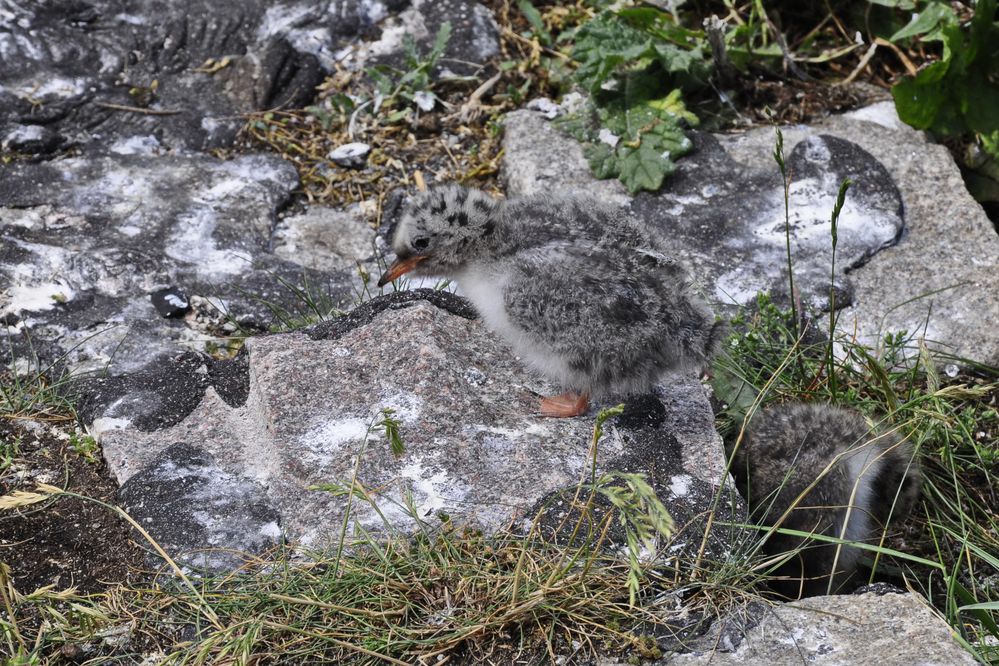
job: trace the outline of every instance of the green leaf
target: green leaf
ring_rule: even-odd
[[[656,43],[654,48],[658,61],[665,71],[672,75],[681,75],[686,80],[702,84],[706,82],[710,74],[710,66],[700,46],[693,49],[684,49],[672,44]]]
[[[605,12],[580,27],[576,37],[576,43],[570,56],[580,64],[575,78],[592,93],[597,92],[619,65],[627,63],[632,65],[641,59],[655,56],[650,36],[619,21],[611,12]]]
[[[669,114],[683,119],[692,126],[696,126],[699,122],[697,116],[687,110],[683,102],[680,89],[675,89],[666,97],[659,100],[651,100],[648,104],[651,108],[657,111],[660,115]]]
[[[617,11],[616,15],[628,23],[632,27],[643,30],[647,30],[655,27],[664,18],[665,14],[662,10],[654,7],[643,6],[643,7],[624,8]]]
[[[428,69],[432,69],[437,63],[442,56],[446,48],[452,33],[452,25],[450,21],[446,21],[441,24],[435,37],[434,43],[427,58]]]
[[[975,6],[975,13],[971,23],[971,33],[967,53],[968,62],[975,60],[983,49],[993,48],[992,58],[995,58],[996,40],[999,36],[994,19],[996,11],[996,0],[978,0]],[[991,64],[994,68],[997,64],[994,59]]]
[[[551,35],[545,28],[541,14],[538,11],[529,0],[518,0],[518,8],[528,21],[532,27],[535,34],[543,45],[548,46],[552,45],[552,39]]]
[[[987,134],[983,134],[980,139],[983,150],[994,160],[999,161],[999,131],[998,131]],[[996,180],[999,180],[999,176],[996,176]]]
[[[949,61],[939,61],[918,72],[916,76],[903,79],[892,88],[892,93],[899,116],[906,123],[918,129],[930,129],[949,93],[944,86],[939,84],[949,68]]]
[[[927,33],[937,28],[940,23],[954,24],[958,21],[953,9],[947,4],[939,2],[932,2],[921,12],[914,15],[910,23],[892,35],[888,40],[893,42]]]
[[[583,152],[595,177],[599,179],[606,179],[618,176],[621,172],[621,168],[615,150],[605,143],[600,142],[584,145]]]
[[[868,3],[881,6],[908,11],[914,9],[916,4],[911,0],[868,0]]]
[[[674,172],[675,166],[668,156],[658,151],[647,142],[643,141],[636,150],[625,146],[620,151],[620,178],[632,195],[642,189],[653,191],[657,190],[661,187],[665,174]]]
[[[989,80],[985,71],[980,68],[975,68],[971,72],[963,89],[963,106],[965,110],[965,121],[968,128],[974,132],[984,134],[990,134],[999,130],[999,86]]]
[[[689,30],[678,23],[673,16],[662,10],[652,7],[644,6],[638,7],[624,8],[616,11],[616,15],[623,21],[635,28],[641,30],[658,39],[689,49],[697,47],[704,39],[703,31]]]
[[[618,177],[633,194],[641,189],[656,190],[660,188],[664,178],[675,170],[675,159],[690,152],[693,146],[684,131],[684,124],[696,124],[697,118],[685,109],[679,89],[660,99],[644,100],[636,97],[636,103],[629,107],[620,98],[615,104],[598,108],[590,106],[581,112],[557,121],[559,127],[583,142],[583,151],[595,176],[602,179]],[[621,138],[614,147],[597,139],[602,126]]]

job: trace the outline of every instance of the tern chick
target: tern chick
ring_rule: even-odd
[[[903,520],[915,506],[920,492],[919,469],[912,445],[892,433],[869,427],[863,416],[855,411],[824,404],[790,403],[762,411],[753,417],[735,454],[731,471],[750,508],[752,519],[758,523],[857,542],[875,542],[890,522]],[[802,549],[778,570],[777,590],[789,597],[811,596],[839,590],[853,579],[861,553],[859,548],[773,532],[763,548],[773,556]]]
[[[569,418],[586,412],[590,395],[648,391],[667,371],[702,367],[719,342],[723,331],[704,300],[696,293],[688,270],[669,255],[664,243],[646,225],[624,211],[584,196],[550,195],[495,200],[484,192],[447,184],[419,194],[405,209],[390,239],[397,258],[378,282],[380,287],[406,273],[453,278],[490,328],[501,336],[535,369],[564,388],[564,395],[542,399],[541,414]]]

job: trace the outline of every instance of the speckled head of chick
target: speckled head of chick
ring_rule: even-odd
[[[407,273],[432,276],[452,275],[474,257],[480,241],[494,233],[497,221],[496,217],[501,203],[483,192],[454,185],[443,185],[419,194],[405,209],[394,231],[392,248],[398,258],[381,277],[378,283],[379,288]]]

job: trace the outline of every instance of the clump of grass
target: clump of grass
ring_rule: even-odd
[[[837,330],[834,287],[838,220],[851,181],[842,182],[831,216],[832,258],[830,272],[829,330],[826,339],[798,307],[794,286],[789,224],[786,230],[789,309],[779,308],[767,294],[758,294],[754,308],[743,309],[732,321],[733,331],[715,362],[713,388],[722,405],[718,426],[726,439],[738,447],[748,421],[759,408],[786,401],[818,401],[858,409],[882,430],[893,430],[913,444],[923,472],[922,514],[910,519],[901,534],[882,534],[878,545],[862,544],[782,528],[760,527],[756,529],[856,547],[872,555],[870,581],[885,571],[925,595],[960,633],[961,641],[981,658],[999,663],[999,626],[994,613],[999,609],[999,586],[989,583],[999,579],[999,496],[995,492],[999,451],[999,369],[940,352],[931,352],[924,335],[903,330],[885,333],[874,350]],[[782,134],[778,128],[774,156],[780,170],[785,190],[785,223],[790,205],[787,195],[790,177],[784,162]],[[784,560],[808,555],[794,551],[760,563],[762,572],[774,571]]]
[[[52,421],[67,421],[75,419],[75,410],[69,395],[69,389],[72,379],[62,367],[65,355],[49,363],[44,362],[34,348],[31,338],[25,335],[27,353],[18,354],[13,339],[8,338],[4,345],[6,349],[0,351],[0,356],[3,360],[0,369],[0,419],[28,419]]]

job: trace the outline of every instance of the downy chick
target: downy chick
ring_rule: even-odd
[[[667,371],[703,366],[721,338],[721,329],[705,301],[695,292],[688,270],[669,255],[667,246],[642,223],[622,210],[586,197],[548,195],[497,200],[480,191],[448,184],[417,195],[403,212],[390,241],[398,258],[379,280],[379,287],[407,273],[453,278],[490,328],[504,338],[531,366],[566,390],[562,395],[541,400],[541,413],[549,416],[570,417],[586,413],[590,395],[648,391]]]

